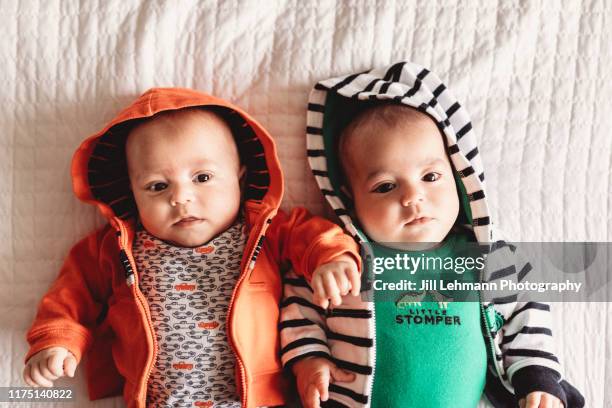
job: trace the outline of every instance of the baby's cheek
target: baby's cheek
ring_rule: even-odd
[[[371,236],[378,235],[378,232],[376,220],[371,219],[371,218],[368,214],[362,215],[357,214],[357,218],[358,216],[359,221],[366,233],[367,234]]]
[[[167,212],[157,206],[151,205],[143,207],[142,211],[139,211],[139,215],[141,222],[147,231],[148,231],[154,235],[158,236],[164,231],[167,226],[169,218]]]

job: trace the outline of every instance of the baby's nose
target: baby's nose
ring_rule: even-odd
[[[173,208],[178,205],[184,205],[193,201],[193,194],[190,188],[184,187],[176,187],[174,190],[172,195],[170,199],[170,204]]]
[[[408,186],[403,189],[401,196],[401,204],[406,207],[414,204],[418,202],[423,201],[423,194],[421,189],[416,186]]]

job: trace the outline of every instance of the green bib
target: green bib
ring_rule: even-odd
[[[445,302],[445,294],[432,291],[423,291],[415,296],[415,292],[400,294],[392,301],[387,293],[383,296],[375,295],[376,345],[376,359],[372,400],[372,408],[407,408],[476,407],[484,389],[486,375],[487,353],[481,327],[480,303],[476,302]],[[409,252],[411,256],[443,257],[455,257],[457,245],[468,241],[467,236],[457,234],[449,236],[442,246],[427,251]],[[404,270],[388,270],[379,276],[384,281],[397,281],[402,278],[414,279],[419,287],[421,278],[434,279],[444,275],[438,270],[417,270],[412,276]],[[375,257],[392,257],[401,251],[375,245],[373,249]],[[466,272],[463,278],[471,275]]]

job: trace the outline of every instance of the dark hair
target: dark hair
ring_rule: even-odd
[[[350,189],[350,184],[346,175],[346,146],[351,136],[357,133],[367,133],[373,136],[382,129],[392,129],[406,121],[417,121],[427,117],[431,120],[428,115],[416,109],[406,105],[390,102],[380,102],[373,105],[369,104],[364,106],[346,126],[341,130],[336,142],[335,149],[335,153],[339,161],[339,177],[341,184]],[[446,149],[446,143],[444,145]]]

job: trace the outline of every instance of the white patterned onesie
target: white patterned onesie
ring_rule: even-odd
[[[140,274],[140,287],[148,302],[158,345],[157,358],[149,379],[147,391],[147,405],[151,407],[240,407],[241,403],[236,391],[234,375],[235,359],[226,335],[226,321],[230,300],[240,272],[240,265],[246,239],[243,220],[239,219],[236,223],[206,244],[195,248],[178,247],[156,238],[143,229],[137,231],[133,251],[136,264]]]

